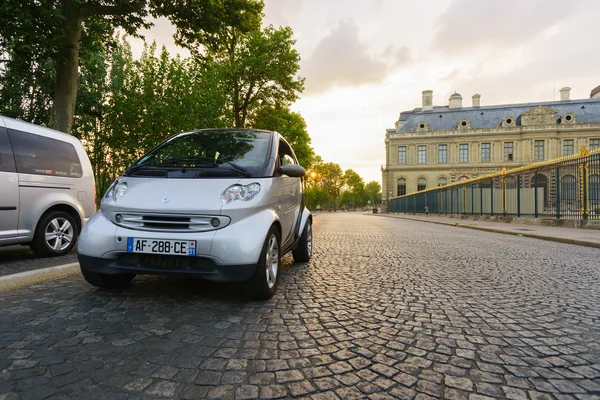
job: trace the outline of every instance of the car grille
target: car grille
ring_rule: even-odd
[[[162,214],[128,213],[122,212],[123,213],[116,212],[111,216],[111,220],[117,225],[130,229],[137,230],[157,232],[178,232],[182,233],[189,232],[202,232],[214,230],[222,228],[228,225],[230,221],[229,217],[222,216],[200,215]],[[215,220],[219,222],[217,226],[214,226]]]
[[[184,271],[213,272],[215,269],[214,263],[210,259],[199,257],[175,256],[170,255],[130,254],[125,254],[119,260],[124,264],[136,268],[143,268],[149,270],[161,270]]]

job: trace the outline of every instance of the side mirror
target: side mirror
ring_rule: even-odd
[[[281,173],[290,177],[303,177],[306,173],[305,169],[301,166],[293,164],[289,164],[282,166],[280,169]]]

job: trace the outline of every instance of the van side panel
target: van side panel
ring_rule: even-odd
[[[0,125],[0,244],[2,244],[3,239],[16,238],[18,234],[18,229],[17,231],[19,212],[19,196],[18,179],[11,147],[5,128]]]

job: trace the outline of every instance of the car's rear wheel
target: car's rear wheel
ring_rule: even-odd
[[[270,229],[266,237],[254,275],[247,283],[247,290],[250,295],[256,298],[263,299],[268,299],[273,296],[277,288],[279,282],[280,262],[280,233],[274,225]]]
[[[86,271],[82,269],[81,271],[86,281],[92,285],[102,288],[122,288],[126,286],[135,278],[136,274],[125,274],[111,275],[92,272]]]
[[[311,260],[312,254],[312,247],[313,243],[312,232],[312,223],[310,217],[306,222],[306,224],[301,237],[297,246],[292,252],[294,261],[299,262],[307,262]]]
[[[78,235],[78,227],[73,217],[67,213],[62,211],[51,211],[41,218],[36,228],[33,239],[30,246],[33,251],[40,256],[47,257],[61,256],[71,251],[75,245]]]

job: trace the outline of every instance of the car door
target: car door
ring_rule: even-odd
[[[280,205],[281,206],[280,221],[282,225],[282,243],[284,247],[290,244],[295,238],[295,232],[296,222],[299,217],[301,198],[301,183],[300,178],[294,177],[290,177],[283,175],[280,179],[279,191]],[[281,140],[279,146],[279,165],[282,166],[289,164],[297,164],[290,147],[285,141]]]
[[[0,127],[0,221],[0,240],[4,239],[17,237],[18,231],[18,216],[19,194],[18,177],[16,171],[12,149],[6,131],[4,127]]]

